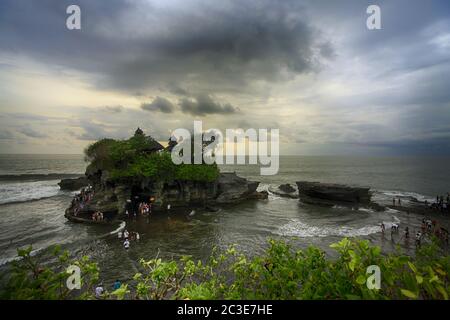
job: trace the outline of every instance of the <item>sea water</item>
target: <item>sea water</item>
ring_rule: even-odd
[[[419,228],[422,217],[390,209],[378,213],[368,208],[355,209],[339,206],[328,208],[304,205],[296,199],[289,199],[270,194],[268,200],[250,201],[234,206],[223,208],[217,212],[197,212],[194,217],[189,216],[189,212],[170,215],[153,215],[148,219],[140,217],[126,221],[126,229],[140,233],[140,242],[132,242],[130,250],[125,250],[114,232],[124,225],[96,226],[72,223],[65,219],[64,211],[69,205],[75,192],[61,191],[57,185],[60,179],[82,175],[86,165],[82,155],[0,155],[0,263],[4,264],[16,257],[16,248],[31,245],[38,251],[55,244],[61,244],[75,256],[86,254],[99,261],[105,283],[112,282],[117,278],[126,281],[139,269],[139,258],[149,259],[155,257],[170,258],[188,254],[202,260],[209,256],[213,247],[223,248],[234,243],[239,249],[250,255],[259,253],[266,247],[268,238],[284,239],[300,249],[314,244],[333,254],[328,245],[344,237],[359,237],[381,246],[384,252],[393,251],[398,243],[407,251],[414,251],[414,245],[409,246],[400,240],[401,235],[393,239],[387,234],[383,236],[380,231],[380,223],[400,222],[401,231],[407,225],[412,231]],[[261,182],[259,190],[267,190],[270,186],[304,180],[347,184],[372,187],[373,199],[380,204],[391,204],[393,197],[402,199],[402,204],[407,205],[415,199],[432,201],[439,195],[450,191],[450,157],[321,157],[281,156],[279,174],[272,176],[259,176],[259,165],[221,166],[222,171],[235,171],[243,177]],[[448,219],[443,217],[442,224],[448,228]]]

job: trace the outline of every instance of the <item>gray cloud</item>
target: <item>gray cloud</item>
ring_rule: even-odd
[[[120,113],[126,109],[122,106],[118,105],[119,106],[105,106],[104,108],[107,112],[114,113]]]
[[[29,127],[24,127],[24,128],[17,130],[21,133],[28,137],[35,138],[46,138],[47,136],[46,134],[39,132]]]
[[[121,134],[116,130],[112,130],[106,125],[105,125],[85,119],[81,119],[77,121],[78,126],[83,129],[83,133],[76,135],[79,140],[93,141],[104,138],[122,138],[126,137],[126,134]]]
[[[178,96],[188,96],[189,94],[189,92],[185,89],[176,84],[168,84],[166,88],[171,93]]]
[[[448,1],[438,0],[422,2],[378,0],[382,10],[383,30],[369,31],[365,28],[366,8],[370,1],[258,0],[224,0],[219,3],[200,0],[189,0],[161,5],[153,1],[135,0],[111,0],[107,2],[83,0],[40,0],[39,4],[25,0],[2,0],[0,6],[0,57],[7,57],[0,64],[0,71],[7,74],[17,70],[18,75],[27,70],[29,64],[20,65],[22,58],[29,58],[60,74],[68,70],[80,72],[90,89],[106,89],[110,92],[124,92],[141,102],[150,97],[161,96],[135,110],[118,107],[101,107],[75,115],[81,122],[74,125],[79,138],[90,140],[105,136],[121,137],[138,126],[150,128],[165,140],[167,128],[183,126],[196,116],[221,114],[220,125],[234,126],[244,118],[253,127],[265,127],[279,108],[284,110],[278,125],[283,138],[290,141],[374,147],[402,152],[420,150],[424,152],[441,148],[443,153],[449,151],[450,93],[447,87],[450,64],[449,53],[450,8]],[[45,116],[4,112],[0,116],[2,129],[15,133],[29,122],[33,128],[40,128],[43,122],[62,127],[64,120]],[[82,7],[82,30],[73,32],[65,29],[66,7],[74,2]],[[171,113],[171,117],[149,115],[148,110]],[[8,83],[3,80],[1,93],[8,93]],[[13,96],[0,100],[15,103]],[[175,111],[182,111],[185,115],[177,118]],[[290,126],[295,119],[299,121],[291,131]],[[304,131],[299,138],[297,129],[301,126]],[[230,103],[213,101],[218,97]],[[175,105],[169,101],[180,101]]]
[[[156,97],[151,103],[145,103],[141,104],[141,109],[148,111],[158,111],[164,113],[171,113],[173,112],[175,108],[174,106],[168,99],[160,97]]]
[[[13,134],[9,131],[6,131],[2,130],[1,132],[0,130],[0,140],[9,140],[14,138]]]
[[[227,103],[225,104],[221,104],[216,102],[208,95],[198,95],[194,100],[186,98],[180,100],[179,104],[183,112],[201,116],[208,114],[230,114],[234,113],[238,111],[238,109]]]
[[[312,71],[319,61],[321,50],[313,50],[323,43],[319,33],[311,27],[302,12],[303,6],[297,1],[245,1],[229,0],[219,7],[200,1],[190,1],[180,10],[172,6],[163,9],[145,1],[122,1],[116,0],[100,3],[84,0],[75,1],[82,9],[82,32],[70,32],[65,27],[65,8],[74,1],[57,1],[43,0],[36,6],[27,1],[8,1],[2,1],[0,16],[0,50],[12,53],[20,52],[37,60],[88,72],[94,76],[93,82],[99,87],[112,88],[133,93],[164,84],[179,83],[178,90],[188,82],[194,81],[199,89],[210,91],[245,90],[254,80],[281,81],[289,74],[297,74]]]

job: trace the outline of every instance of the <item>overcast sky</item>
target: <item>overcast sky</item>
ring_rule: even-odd
[[[450,4],[449,0],[411,1],[363,1],[237,0],[205,1],[183,0],[176,1],[124,0],[93,1],[61,0],[1,0],[0,5],[0,153],[81,153],[86,144],[103,137],[126,138],[139,126],[159,140],[165,141],[174,128],[192,128],[194,119],[204,120],[204,128],[279,128],[282,154],[352,154],[359,155],[450,154]],[[368,30],[366,9],[371,3],[381,6],[382,30]],[[81,30],[68,30],[66,9],[72,3],[81,7]]]

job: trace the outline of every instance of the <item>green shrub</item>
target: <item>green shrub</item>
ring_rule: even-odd
[[[89,146],[85,151],[85,157],[86,161],[90,161],[90,166],[100,169],[111,171],[111,178],[115,180],[139,178],[146,177],[163,181],[182,180],[206,182],[210,182],[216,180],[220,174],[217,165],[197,164],[186,164],[176,165],[172,162],[170,153],[166,151],[153,152],[148,150],[153,150],[157,142],[150,137],[143,135],[135,135],[129,139],[123,140],[104,139],[96,142]]]
[[[358,241],[345,238],[331,247],[338,251],[338,258],[329,259],[321,249],[314,247],[303,250],[295,250],[286,242],[270,240],[269,246],[262,255],[250,258],[240,253],[233,247],[221,252],[214,249],[208,261],[194,261],[189,255],[177,260],[165,261],[161,259],[141,260],[141,272],[135,275],[132,282],[111,293],[105,293],[105,298],[116,299],[128,299],[132,298],[147,299],[448,299],[450,291],[449,281],[450,267],[450,258],[436,244],[424,245],[416,252],[415,259],[399,252],[383,256],[379,247],[371,246],[368,241]],[[57,269],[41,268],[27,251],[20,254],[24,258],[15,265],[7,286],[3,291],[1,297],[5,299],[62,299],[72,297],[61,285],[66,280],[67,274]],[[78,297],[87,299],[92,298],[92,283],[98,280],[97,266],[86,259],[76,262],[84,268],[84,285]],[[381,271],[381,289],[369,289],[366,284],[368,276],[366,268],[371,265],[377,265]],[[68,259],[65,253],[61,261],[67,264]]]

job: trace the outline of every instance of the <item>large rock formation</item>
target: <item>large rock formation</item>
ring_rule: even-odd
[[[315,182],[308,182],[302,181],[300,182],[296,182],[298,188],[300,200],[305,203],[320,205],[332,206],[336,204],[361,205],[367,205],[371,204],[371,194],[369,191],[370,188],[362,187],[354,187],[345,185]]]
[[[89,146],[84,153],[89,162],[85,175],[90,186],[88,193],[74,199],[71,206],[66,210],[66,217],[73,220],[88,220],[93,212],[100,211],[106,219],[111,220],[124,214],[127,210],[131,213],[135,212],[140,202],[152,202],[152,212],[165,211],[169,203],[172,211],[182,207],[201,207],[206,208],[218,204],[230,204],[249,199],[260,199],[267,198],[267,192],[257,192],[259,182],[249,181],[238,176],[234,173],[220,173],[217,166],[204,163],[198,165],[184,164],[178,166],[173,163],[169,150],[165,150],[163,146],[150,136],[146,136],[139,127],[133,136],[126,140],[102,139]],[[62,181],[61,186],[70,185],[69,181]],[[174,147],[176,141],[168,145]],[[70,183],[75,184],[75,180]]]
[[[75,191],[80,189],[88,185],[89,183],[87,178],[85,177],[77,177],[79,178],[69,179],[63,179],[57,184],[59,185],[61,190]]]
[[[259,182],[249,181],[232,173],[221,173],[218,179],[213,182],[176,181],[168,182],[154,181],[147,178],[129,180],[127,183],[112,183],[107,172],[92,171],[92,167],[88,174],[89,181],[95,191],[92,200],[84,206],[82,210],[78,212],[78,218],[73,219],[74,211],[74,206],[69,207],[66,211],[66,217],[73,221],[82,222],[82,215],[88,221],[91,213],[100,211],[110,220],[123,215],[130,204],[146,201],[151,197],[154,199],[152,212],[164,211],[169,203],[172,209],[192,207],[205,207],[217,205],[232,204],[251,199],[267,199],[267,192],[257,192]]]
[[[213,201],[219,204],[227,204],[239,202],[243,200],[250,199],[263,199],[267,198],[267,192],[258,192],[257,189],[259,182],[253,181],[249,181],[246,179],[238,176],[234,173],[221,173],[217,183],[217,195]]]

